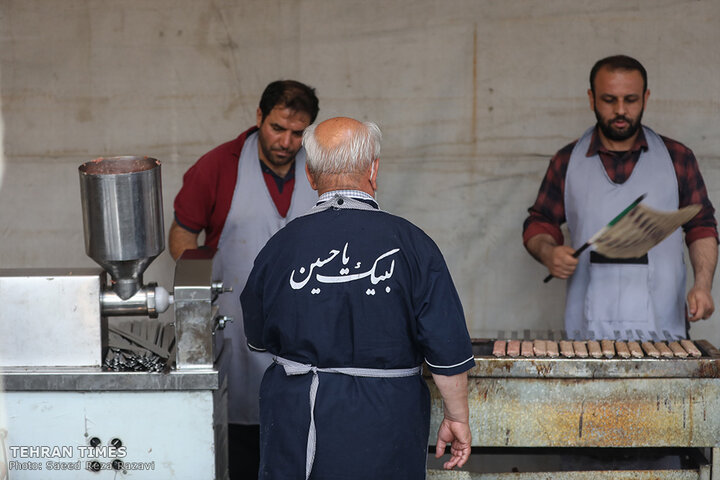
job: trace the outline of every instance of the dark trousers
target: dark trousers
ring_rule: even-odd
[[[258,477],[260,453],[259,450],[259,425],[250,425],[228,424],[229,475],[231,480],[256,480]]]

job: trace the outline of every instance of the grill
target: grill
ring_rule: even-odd
[[[501,332],[498,338],[519,342],[519,354],[508,355],[509,341],[505,341],[505,349],[502,353],[497,339],[474,339],[475,366],[469,373],[470,422],[473,435],[474,464],[493,463],[483,461],[483,455],[492,454],[493,461],[511,469],[515,461],[503,456],[514,454],[542,457],[546,476],[537,477],[538,472],[504,471],[468,473],[431,471],[429,478],[466,478],[470,479],[519,478],[720,478],[720,352],[706,340],[691,342],[698,352],[670,351],[675,342],[659,340],[639,342],[643,357],[620,356],[617,348],[628,342],[578,341],[576,346],[598,344],[601,354],[595,358],[591,354],[566,356],[560,352],[560,342],[567,337],[561,332],[540,332],[542,343],[516,331],[506,335]],[[439,394],[430,380],[433,403],[430,444],[442,418],[442,406]],[[676,456],[678,466],[651,471],[654,466],[643,464],[647,458]],[[547,352],[554,342],[558,347],[558,353],[548,357]],[[552,456],[562,459],[553,465]]]

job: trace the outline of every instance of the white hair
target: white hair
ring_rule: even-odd
[[[327,148],[321,145],[317,140],[315,134],[316,125],[311,125],[304,130],[303,137],[303,145],[306,151],[307,165],[310,172],[316,174],[334,174],[357,173],[363,172],[371,168],[373,161],[379,157],[381,145],[382,134],[378,126],[372,122],[362,122],[366,129],[358,129],[354,131],[349,141],[343,141],[333,147]]]

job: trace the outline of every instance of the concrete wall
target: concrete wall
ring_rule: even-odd
[[[0,193],[0,267],[70,267],[95,266],[84,252],[77,166],[98,156],[131,154],[151,156],[162,160],[166,230],[172,219],[172,204],[184,171],[203,153],[252,124],[259,95],[269,80],[293,77],[316,87],[321,101],[320,120],[340,114],[379,122],[384,134],[379,198],[384,209],[409,218],[432,236],[444,252],[464,304],[473,335],[501,330],[561,328],[565,282],[541,283],[546,271],[526,254],[521,243],[521,225],[552,154],[595,122],[586,98],[588,72],[597,58],[623,52],[640,58],[649,72],[651,95],[644,122],[661,133],[684,142],[696,152],[714,204],[720,206],[720,138],[717,133],[720,104],[720,2],[705,0],[512,1],[470,0],[243,0],[0,0],[0,88],[6,160]],[[172,287],[173,262],[166,251],[150,267],[144,278]],[[692,329],[692,335],[720,345],[720,313]]]

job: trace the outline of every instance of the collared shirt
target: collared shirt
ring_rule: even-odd
[[[237,180],[239,158],[246,140],[251,135],[258,131],[257,127],[253,126],[234,139],[216,147],[201,157],[183,176],[183,186],[174,200],[175,219],[178,224],[190,232],[199,233],[205,229],[205,246],[217,247],[233,198]],[[285,218],[290,207],[295,181],[295,169],[294,164],[285,179],[266,173],[271,170],[263,165],[263,176],[269,192],[280,215]]]
[[[369,204],[375,208],[378,208],[378,204],[373,196],[365,192],[357,190],[335,190],[326,192],[321,195],[318,200],[317,205],[321,204],[330,200],[336,196],[343,196],[363,201]]]
[[[175,219],[180,226],[191,232],[198,233],[205,230],[205,246],[217,247],[232,201],[237,181],[239,158],[247,138],[258,130],[254,125],[234,139],[217,146],[205,154],[192,165],[183,176],[183,184],[174,201]]]
[[[461,303],[439,248],[422,230],[401,218],[379,210],[358,208],[357,202],[375,202],[364,192],[338,190],[325,193],[320,200],[336,208],[317,208],[314,213],[298,217],[275,234],[255,258],[253,270],[241,295],[247,342],[282,358],[321,369],[412,369],[426,361],[432,374],[451,376],[467,371],[476,365]],[[314,377],[319,383],[314,411],[317,451],[312,468],[313,477],[356,479],[381,478],[414,479],[426,477],[430,410],[430,400],[425,382],[420,376],[389,378],[360,377],[319,371],[317,375],[286,376],[283,366],[271,366],[265,374],[260,391],[261,459],[261,476],[276,478],[303,478],[307,470],[308,428],[311,424],[310,409],[297,407],[307,405]],[[373,462],[362,455],[346,455],[373,444]],[[349,201],[341,202],[334,196],[341,195]]]
[[[283,177],[279,176],[260,160],[259,160],[264,179],[270,194],[280,215],[285,218],[290,205],[295,182],[295,163],[294,160],[287,174]]]
[[[266,177],[266,182],[269,180],[273,180],[278,191],[282,193],[287,183],[295,179],[295,175],[294,160],[287,174],[283,177],[280,176],[272,170],[261,160],[259,160],[260,166],[263,173]]]
[[[661,136],[670,156],[677,177],[679,193],[679,207],[700,203],[703,207],[695,217],[683,226],[687,245],[700,238],[711,237],[718,238],[717,225],[714,215],[714,209],[708,197],[705,185],[693,152],[681,143],[665,137]],[[523,240],[525,244],[535,235],[543,233],[550,234],[560,246],[564,243],[563,237],[560,227],[566,221],[564,199],[565,178],[571,154],[577,140],[559,151],[551,160],[534,205],[528,209],[529,215],[524,223]],[[642,151],[649,148],[642,128],[632,148],[625,152],[613,152],[603,146],[596,127],[586,156],[590,157],[598,154],[610,179],[617,184],[622,184],[630,177]]]

